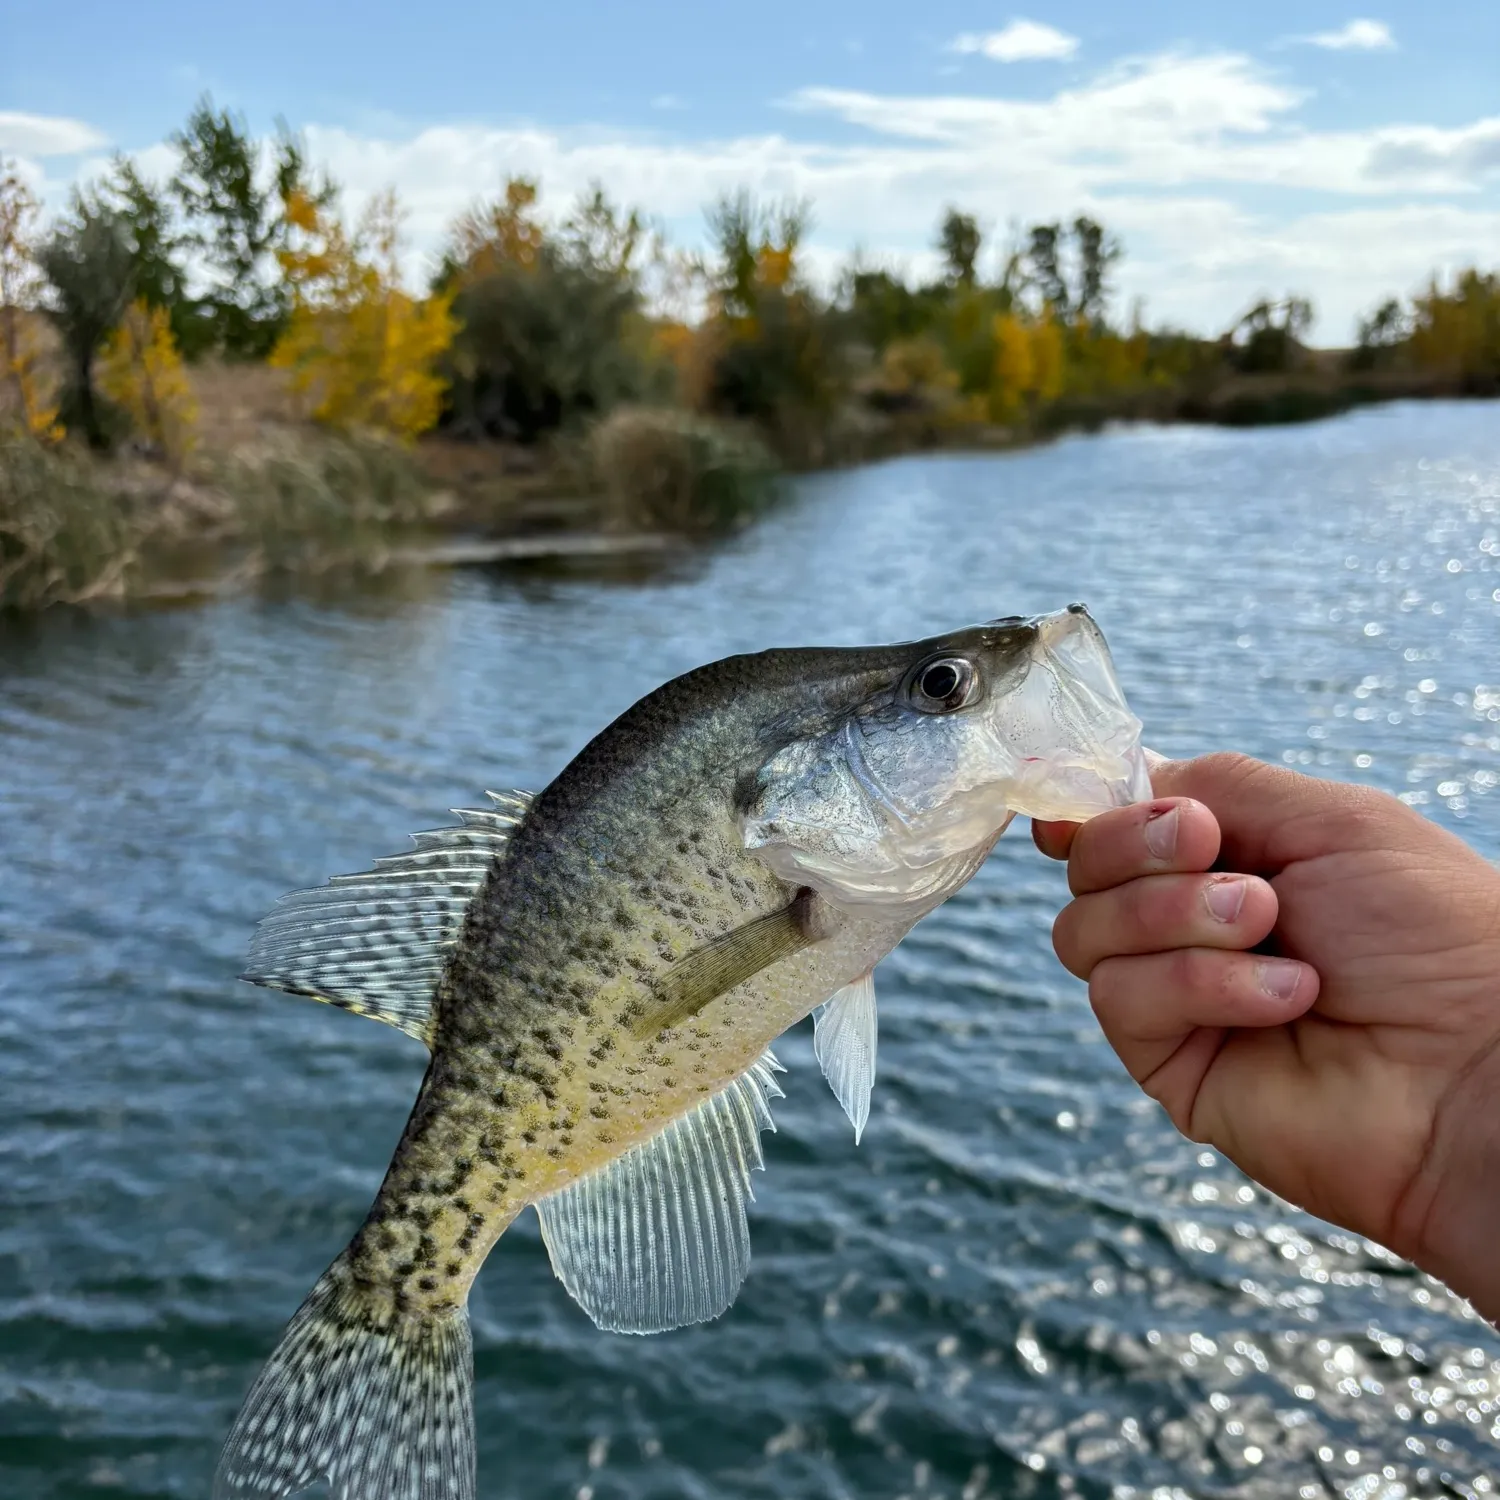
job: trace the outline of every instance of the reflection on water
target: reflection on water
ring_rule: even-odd
[[[776,643],[885,640],[1084,598],[1103,624],[1152,744],[1175,755],[1226,745],[1394,790],[1496,856],[1500,840],[1500,422],[1480,405],[1395,408],[1283,432],[1131,431],[1003,457],[927,457],[807,481],[790,509],[715,554],[612,577],[570,567],[392,576],[358,592],[299,593],[121,618],[65,616],[0,629],[0,1496],[201,1496],[231,1411],[294,1306],[363,1215],[421,1077],[421,1049],[388,1029],[232,981],[253,923],[281,892],[366,863],[486,787],[540,786],[598,726],[660,680],[710,657]],[[508,1234],[481,1278],[474,1303],[482,1494],[605,1500],[666,1496],[1475,1496],[1491,1494],[1500,1406],[1500,1339],[1439,1287],[1377,1249],[1274,1202],[1215,1155],[1181,1140],[1124,1076],[1047,942],[1064,883],[1023,837],[1008,837],[977,879],[882,966],[882,1073],[870,1129],[858,1150],[799,1030],[778,1048],[791,1070],[751,1220],[756,1260],[738,1304],[721,1323],[646,1340],[597,1334],[551,1278],[532,1218]]]

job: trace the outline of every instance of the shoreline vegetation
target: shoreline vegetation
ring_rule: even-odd
[[[215,592],[270,576],[490,558],[649,550],[743,526],[774,501],[782,474],[934,450],[1000,450],[1121,421],[1267,424],[1307,420],[1390,399],[1500,395],[1500,273],[1473,269],[1372,310],[1351,350],[1308,348],[1312,306],[1298,295],[1259,302],[1210,339],[1116,315],[1111,294],[1123,247],[1094,219],[1032,224],[988,240],[975,218],[951,207],[936,229],[941,272],[925,284],[853,256],[829,288],[815,286],[805,266],[810,207],[734,194],[707,208],[707,251],[687,253],[599,187],[548,215],[535,182],[514,177],[451,224],[440,264],[419,291],[403,275],[400,204],[387,192],[348,222],[336,187],[285,129],[266,141],[205,98],[173,140],[177,170],[158,185],[121,157],[47,226],[24,180],[0,159],[0,611]]]

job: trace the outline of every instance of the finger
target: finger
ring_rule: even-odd
[[[1171,952],[1105,959],[1095,967],[1089,985],[1090,1001],[1109,1042],[1133,1077],[1177,1116],[1179,1103],[1190,1108],[1203,1074],[1217,1052],[1224,1030],[1275,1027],[1306,1013],[1318,996],[1319,976],[1312,966],[1293,960],[1213,949],[1187,948]]]
[[[1191,760],[1167,762],[1152,769],[1153,787],[1160,797],[1190,797],[1210,806],[1221,827],[1223,862],[1235,868],[1270,875],[1297,861],[1324,853],[1329,849],[1381,849],[1400,842],[1403,831],[1421,816],[1393,797],[1371,788],[1317,778],[1232,753],[1218,753]]]
[[[1173,871],[1207,871],[1213,864],[1220,850],[1219,825],[1205,805],[1186,798],[1160,798],[1103,813],[1080,827],[1069,848],[1069,885],[1075,896],[1103,890],[1144,875]]]
[[[1067,860],[1072,843],[1080,825],[1066,822],[1047,822],[1032,820],[1032,836],[1037,848],[1045,855],[1056,860]]]
[[[1253,876],[1235,875],[1162,874],[1143,877],[1104,891],[1080,896],[1063,909],[1053,926],[1053,943],[1061,962],[1077,977],[1088,979],[1099,962],[1115,956],[1157,953],[1186,948],[1248,949],[1264,940],[1275,926],[1278,908],[1276,893],[1268,883]]]

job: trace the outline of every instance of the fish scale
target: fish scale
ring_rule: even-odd
[[[553,1270],[601,1328],[642,1334],[716,1317],[729,1306],[749,1267],[747,1204],[779,1085],[771,1042],[818,1007],[817,1057],[858,1135],[866,1121],[877,1046],[872,968],[918,920],[971,877],[1015,810],[1077,816],[1142,794],[1139,725],[1123,704],[1098,627],[1078,608],[1040,620],[1011,618],[922,642],[871,648],[777,650],[718,662],[658,688],[600,734],[536,797],[499,795],[494,811],[461,810],[459,827],[417,835],[412,852],[280,902],[254,938],[248,978],[387,1021],[430,1046],[430,1068],[367,1220],[314,1288],[254,1385],[228,1437],[215,1482],[215,1500],[276,1500],[323,1476],[338,1500],[472,1500],[474,1490],[468,1288],[496,1241],[526,1206],[536,1205]]]

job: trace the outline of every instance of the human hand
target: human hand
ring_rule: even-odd
[[[1234,754],[1160,764],[1153,773],[1156,800],[1102,814],[1085,824],[1034,824],[1041,851],[1066,860],[1073,899],[1056,920],[1053,943],[1066,968],[1089,983],[1090,1000],[1109,1040],[1133,1076],[1189,1138],[1212,1145],[1276,1194],[1388,1247],[1444,1280],[1492,1320],[1500,1319],[1500,873],[1458,839],[1382,792],[1303,776]]]

